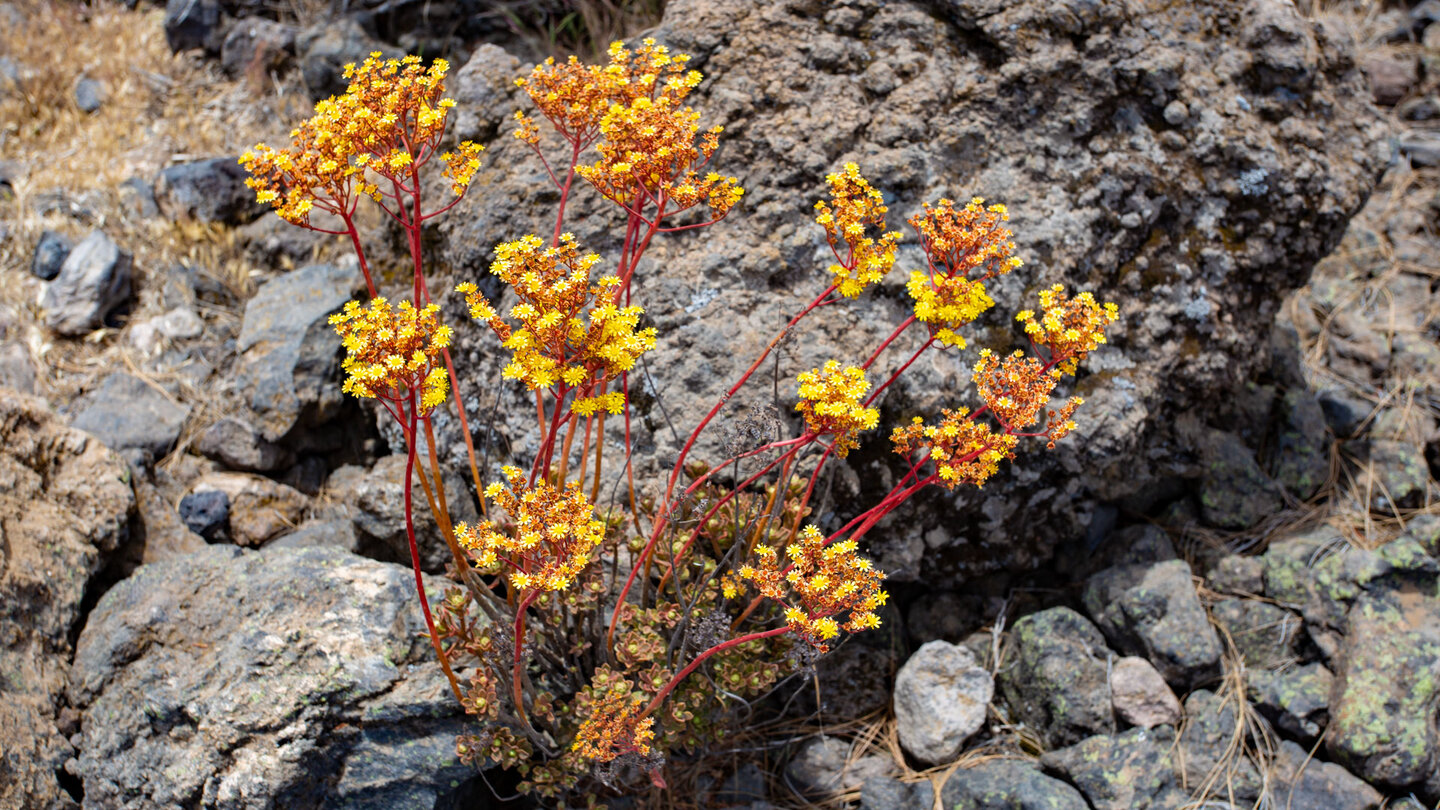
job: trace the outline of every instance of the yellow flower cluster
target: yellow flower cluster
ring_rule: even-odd
[[[521,324],[516,329],[500,317],[474,284],[464,283],[455,288],[466,296],[472,318],[487,322],[513,356],[502,376],[524,381],[531,390],[547,389],[562,382],[569,388],[587,389],[593,381],[612,379],[631,369],[641,355],[655,347],[656,329],[637,329],[643,307],[618,307],[611,301],[618,279],[608,276],[591,283],[591,271],[600,258],[595,254],[581,254],[572,234],[566,233],[558,246],[547,248],[541,238],[532,235],[496,246],[497,257],[490,270],[513,288],[519,301],[508,313]],[[623,396],[618,393],[576,400],[577,411],[603,409],[616,413],[623,405]]]
[[[584,65],[573,55],[566,63],[558,64],[551,58],[536,66],[529,77],[516,80],[516,84],[525,90],[535,105],[565,139],[575,145],[587,145],[599,136],[601,121],[612,106],[628,107],[640,97],[655,98],[658,91],[662,96],[679,102],[702,80],[699,72],[685,70],[690,57],[684,54],[671,56],[666,47],[657,45],[653,39],[647,39],[632,53],[618,40],[609,47],[609,64],[605,66]],[[517,112],[517,138],[538,145],[539,129],[532,118]]]
[[[1028,310],[1017,313],[1017,320],[1025,324],[1024,329],[1036,345],[1046,347],[1054,358],[1060,359],[1057,368],[1064,373],[1073,375],[1079,363],[1087,354],[1106,342],[1105,331],[1108,325],[1118,320],[1118,308],[1114,303],[1099,304],[1090,292],[1082,292],[1073,299],[1068,298],[1061,284],[1039,292],[1040,311],[1038,319],[1035,312]]]
[[[490,520],[473,527],[462,523],[456,530],[456,540],[468,550],[477,569],[493,569],[500,561],[506,565],[509,582],[517,590],[559,591],[569,587],[589,563],[591,553],[603,540],[606,525],[594,517],[593,507],[575,482],[570,482],[562,491],[545,481],[530,487],[519,467],[507,466],[502,471],[509,485],[493,483],[486,487],[484,495],[504,511],[513,525],[503,530]]]
[[[1023,265],[1020,258],[1013,256],[1015,245],[1009,240],[1014,235],[1002,223],[1008,221],[1008,211],[1004,205],[996,204],[985,207],[983,198],[975,197],[962,208],[956,208],[952,200],[942,199],[933,207],[926,203],[924,211],[908,221],[917,231],[932,271],[946,275],[968,277],[975,269],[984,269],[978,281],[1005,274]]]
[[[573,750],[584,757],[601,762],[609,762],[624,754],[649,755],[654,741],[653,717],[640,718],[643,703],[625,689],[612,689],[592,703],[592,712],[581,725],[573,744]]]
[[[906,287],[914,302],[914,311],[916,319],[929,325],[934,336],[944,345],[965,348],[966,340],[955,331],[973,321],[996,303],[988,296],[983,282],[970,280],[960,275],[933,275],[920,271],[914,271]]]
[[[1013,451],[1018,441],[1017,436],[994,433],[989,426],[970,417],[968,409],[962,408],[957,410],[944,409],[939,425],[927,426],[922,418],[916,417],[911,425],[897,428],[891,433],[896,452],[907,457],[918,450],[923,450],[934,463],[941,483],[949,490],[961,483],[971,483],[980,488],[997,471],[1000,460],[1014,457]]]
[[[817,435],[834,435],[834,452],[843,459],[852,448],[858,447],[857,434],[862,431],[872,429],[878,424],[879,414],[878,409],[865,407],[860,403],[870,387],[863,369],[855,366],[841,367],[839,361],[829,360],[823,367],[799,374],[799,400],[795,408],[804,416],[808,431]]]
[[[718,137],[724,128],[716,126],[700,137],[697,112],[664,94],[657,98],[640,97],[628,105],[613,105],[600,122],[603,139],[597,146],[601,158],[593,165],[580,167],[576,170],[605,197],[627,207],[636,205],[637,194],[672,202],[678,207],[666,213],[673,213],[706,202],[714,218],[724,217],[745,194],[735,177],[724,177],[711,171],[702,177],[696,170],[707,162],[718,147]]]
[[[420,390],[420,412],[427,412],[445,400],[448,387],[446,370],[436,360],[452,339],[452,329],[438,322],[439,306],[432,304],[420,310],[403,300],[396,309],[383,297],[375,297],[366,307],[353,300],[329,320],[340,336],[347,355],[342,365],[346,375],[343,390],[358,397],[398,400],[410,390]]]
[[[257,192],[257,201],[272,204],[283,219],[298,225],[306,225],[313,206],[334,214],[350,213],[356,193],[380,199],[381,189],[366,176],[366,169],[384,178],[407,178],[437,151],[454,100],[442,97],[448,62],[438,58],[426,69],[418,56],[384,60],[379,52],[371,54],[360,66],[346,65],[345,76],[350,82],[346,94],[317,102],[314,115],[291,133],[292,146],[278,150],[261,143],[243,154],[239,161],[251,174],[246,183]],[[453,152],[440,155],[455,194],[462,195],[478,169],[482,146],[466,141]]]
[[[831,264],[828,270],[835,276],[838,290],[846,297],[855,298],[868,286],[879,281],[893,267],[897,244],[902,235],[898,232],[885,232],[887,207],[883,203],[883,196],[861,176],[856,163],[846,163],[842,172],[827,175],[832,197],[830,202],[816,201],[816,222],[825,228],[831,248],[839,255],[839,245],[847,245],[847,261],[843,264]],[[871,227],[880,234],[879,240],[867,235]]]
[[[974,379],[978,394],[1002,426],[1017,431],[1035,424],[1049,400],[1056,383],[1061,376],[1058,370],[1045,370],[1040,361],[1018,350],[1002,360],[989,350],[984,349],[974,368]]]
[[[782,569],[778,553],[768,545],[756,546],[758,566],[744,565],[739,570],[739,578],[753,582],[762,595],[784,603],[788,595],[793,604],[786,608],[784,615],[787,623],[796,633],[823,651],[828,651],[827,642],[837,637],[842,629],[852,633],[880,626],[880,620],[875,611],[887,601],[888,595],[880,586],[885,576],[871,561],[857,555],[857,543],[853,539],[830,544],[815,526],[807,525],[784,551],[790,563]],[[843,624],[834,617],[846,613],[850,616]]]

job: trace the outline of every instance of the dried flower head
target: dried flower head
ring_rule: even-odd
[[[442,98],[448,62],[438,58],[426,69],[417,55],[385,60],[379,52],[371,54],[360,66],[346,65],[345,74],[350,83],[345,94],[317,102],[314,116],[292,131],[292,146],[278,150],[261,143],[243,154],[239,162],[253,175],[245,182],[257,192],[257,201],[273,205],[281,217],[294,224],[308,226],[313,207],[338,216],[351,214],[360,193],[381,201],[389,191],[373,181],[377,178],[396,182],[414,192],[418,168],[436,155],[454,99]],[[467,140],[452,153],[439,154],[455,195],[463,195],[480,165],[479,154],[484,148]]]
[[[640,717],[643,706],[642,700],[633,696],[627,688],[616,688],[608,691],[591,702],[591,713],[582,724],[573,743],[573,749],[582,756],[600,762],[608,762],[626,754],[650,755],[654,736],[654,717]]]
[[[655,347],[656,329],[637,329],[644,308],[638,306],[620,307],[613,303],[613,292],[620,280],[608,276],[591,283],[591,271],[600,258],[595,254],[581,254],[572,234],[566,233],[557,246],[546,248],[541,238],[532,235],[496,246],[497,257],[490,270],[513,288],[519,301],[508,313],[521,325],[516,329],[499,316],[473,283],[460,284],[456,289],[465,295],[472,318],[487,322],[513,356],[502,376],[523,381],[532,391],[558,385],[588,393],[595,384],[615,378],[632,368],[641,355]],[[597,396],[579,396],[572,407],[583,415],[602,408],[617,414],[623,407],[623,394],[613,392]]]
[[[1004,205],[996,204],[985,207],[983,198],[976,197],[962,208],[956,208],[952,200],[940,199],[935,206],[925,204],[924,211],[908,220],[917,232],[932,273],[953,276],[970,277],[975,270],[984,271],[974,280],[980,281],[1010,272],[1023,264],[1020,258],[1014,256],[1015,246],[1010,240],[1014,234],[1001,223],[1008,221],[1008,211]]]
[[[880,586],[885,576],[867,559],[859,556],[854,539],[830,544],[815,526],[807,525],[784,551],[789,563],[783,567],[776,549],[765,545],[756,546],[757,565],[741,566],[739,578],[753,582],[762,595],[788,605],[784,612],[786,623],[800,636],[821,650],[828,650],[828,642],[838,636],[841,629],[852,633],[880,626],[880,620],[875,611],[887,601],[888,595]]]
[[[1017,320],[1025,324],[1024,329],[1034,343],[1049,350],[1052,360],[1060,371],[1072,375],[1082,359],[1106,342],[1105,329],[1118,319],[1118,308],[1114,303],[1099,304],[1090,292],[1083,292],[1071,299],[1065,294],[1063,285],[1057,284],[1039,293],[1040,311],[1038,317],[1031,309],[1017,313]]]
[[[959,483],[971,483],[980,488],[998,469],[999,461],[1014,457],[1013,450],[1019,440],[1016,436],[1004,433],[996,434],[988,424],[977,420],[966,407],[955,410],[944,409],[939,425],[925,425],[922,418],[916,417],[911,425],[895,428],[891,437],[896,452],[907,457],[918,451],[923,451],[936,466],[936,473],[942,485],[951,490]]]
[[[1056,383],[1061,375],[1058,371],[1045,369],[1038,359],[1026,355],[1018,350],[1002,360],[988,349],[980,351],[980,357],[974,368],[974,379],[978,394],[995,418],[1007,429],[1017,431],[1035,424],[1049,400]]]
[[[821,368],[799,374],[799,400],[795,408],[804,416],[808,431],[816,435],[832,435],[835,453],[842,458],[859,445],[856,437],[860,431],[872,429],[878,424],[879,409],[863,407],[862,399],[869,389],[864,370],[855,366],[841,367],[838,361],[830,360]]]
[[[508,484],[493,483],[486,487],[483,495],[505,511],[511,525],[501,528],[493,521],[486,521],[474,527],[462,523],[456,530],[456,541],[470,552],[474,564],[480,569],[491,569],[502,562],[511,585],[518,590],[558,591],[569,587],[589,563],[591,554],[604,538],[605,524],[594,517],[594,508],[574,481],[561,490],[545,481],[529,486],[520,468],[508,466],[502,469]]]
[[[887,207],[880,192],[872,187],[860,174],[856,163],[846,163],[842,172],[827,174],[832,197],[831,202],[817,201],[814,206],[817,212],[816,222],[825,228],[830,246],[840,263],[832,264],[828,269],[835,277],[838,290],[846,297],[856,297],[868,286],[879,281],[894,265],[897,244],[902,236],[899,232],[885,232]],[[847,247],[843,256],[839,248],[842,244]],[[878,240],[869,234],[873,231],[879,236]]]
[[[451,341],[452,330],[438,321],[439,306],[432,304],[419,311],[407,301],[394,308],[384,297],[377,297],[364,306],[354,301],[348,302],[341,313],[331,316],[330,321],[340,336],[347,355],[341,366],[347,375],[342,390],[362,398],[402,399],[411,390],[421,391],[420,412],[427,412],[444,401],[448,390],[448,379],[443,364],[436,360]]]

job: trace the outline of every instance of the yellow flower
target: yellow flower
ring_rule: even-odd
[[[1066,374],[1073,374],[1081,361],[1091,352],[1106,342],[1105,329],[1119,318],[1118,308],[1114,303],[1099,304],[1090,292],[1083,292],[1071,299],[1065,293],[1062,285],[1057,284],[1039,293],[1040,311],[1038,321],[1035,312],[1028,310],[1017,313],[1017,320],[1024,324],[1025,331],[1036,345],[1047,348],[1058,370]]]
[[[486,486],[485,495],[507,515],[508,526],[487,521],[475,526],[462,524],[456,528],[456,540],[468,550],[477,569],[489,570],[503,562],[511,585],[517,590],[559,591],[569,587],[590,562],[590,556],[604,538],[606,524],[594,517],[594,509],[575,481],[560,490],[546,481],[529,486],[521,469],[507,465],[502,471],[507,482],[504,486],[497,483]]]
[[[918,416],[911,425],[896,428],[891,436],[895,452],[908,457],[917,451],[925,452],[936,467],[936,473],[942,485],[951,490],[960,483],[969,483],[979,487],[998,471],[999,461],[1013,459],[1018,437],[1006,433],[995,433],[988,424],[977,420],[966,408],[956,410],[944,409],[939,425],[927,426]]]
[[[821,368],[802,373],[797,378],[800,383],[796,408],[805,418],[808,431],[817,435],[832,435],[836,454],[842,458],[859,445],[856,437],[860,431],[872,429],[878,424],[879,409],[864,407],[860,402],[870,387],[863,370],[855,365],[842,369],[838,361],[830,360]]]
[[[330,318],[347,353],[342,367],[347,376],[341,390],[361,398],[380,397],[394,401],[403,400],[412,390],[420,393],[419,410],[424,414],[445,401],[449,388],[448,376],[438,359],[452,338],[452,330],[438,322],[439,306],[432,304],[419,311],[406,301],[393,308],[385,297],[377,297],[364,306],[354,301],[347,303],[343,310]]]
[[[846,163],[842,172],[827,175],[832,197],[830,202],[816,201],[816,222],[826,229],[828,241],[842,263],[830,265],[829,270],[836,278],[837,289],[846,297],[856,297],[868,286],[879,281],[894,265],[897,242],[902,238],[900,232],[884,232],[887,207],[883,203],[883,196],[862,177],[855,163]],[[879,234],[879,240],[865,235],[871,227]],[[841,256],[840,247],[846,245],[846,253]]]

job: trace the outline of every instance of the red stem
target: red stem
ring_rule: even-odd
[[[639,717],[643,718],[656,710],[661,702],[676,688],[678,684],[710,656],[750,641],[761,640],[781,635],[790,631],[790,627],[788,625],[766,631],[754,633],[732,639],[712,647],[699,655],[688,665],[674,676],[652,699],[650,703],[641,711]]]

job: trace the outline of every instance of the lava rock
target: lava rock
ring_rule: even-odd
[[[187,528],[204,538],[208,542],[225,542],[229,536],[230,502],[229,496],[221,490],[207,490],[189,493],[180,500],[179,513]]]
[[[1387,513],[1397,508],[1414,508],[1424,501],[1429,482],[1429,470],[1421,449],[1409,442],[1383,439],[1372,439],[1369,443],[1369,457],[1366,466],[1358,478],[1357,485],[1363,492],[1370,492],[1371,510]]]
[[[137,810],[191,803],[251,810],[273,807],[431,807],[454,784],[475,774],[455,758],[454,736],[474,726],[460,712],[423,636],[423,619],[415,605],[414,581],[410,570],[323,548],[248,553],[234,546],[210,546],[187,557],[142,567],[103,595],[80,635],[68,695],[81,714],[80,752],[71,772],[82,781],[87,805]],[[432,600],[439,599],[447,582],[436,579],[425,584]]]
[[[931,810],[934,805],[934,786],[929,780],[912,783],[907,783],[887,777],[872,777],[864,781],[860,789],[860,810]]]
[[[1081,741],[1092,734],[1113,732],[1115,728],[1107,675],[1108,662],[1112,654],[1099,630],[1084,617],[1067,608],[1059,607],[1025,616],[1016,621],[1011,631],[1014,653],[1009,663],[997,673],[1001,690],[1013,717],[1035,730],[1050,749]]]
[[[1440,604],[1433,575],[1428,582],[1403,579],[1378,583],[1360,593],[1349,612],[1345,635],[1345,648],[1336,674],[1327,744],[1332,757],[1369,783],[1400,792],[1418,791],[1431,802],[1440,796],[1440,677]]]
[[[947,810],[1089,810],[1085,800],[1075,788],[1063,782],[1044,775],[1033,763],[1014,760],[997,759],[983,762],[973,767],[956,770],[946,780],[941,790],[941,806]]]
[[[295,531],[284,534],[262,547],[267,551],[291,548],[303,548],[329,546],[337,548],[353,553],[358,553],[360,549],[359,541],[352,522],[347,519],[310,521],[298,527]]]
[[[250,423],[239,417],[226,417],[213,424],[202,433],[195,445],[196,452],[235,470],[254,472],[270,472],[285,468],[294,462],[294,455],[288,449],[267,440]]]
[[[174,53],[202,48],[214,52],[220,44],[223,19],[222,7],[218,0],[167,0],[164,22],[164,29],[167,43]]]
[[[1277,748],[1272,781],[1275,786],[1270,792],[1271,806],[1284,807],[1290,810],[1375,810],[1382,805],[1383,795],[1338,765],[1312,758],[1307,750],[1288,740],[1282,740]]]
[[[1241,752],[1232,751],[1238,731],[1237,699],[1225,698],[1203,689],[1193,692],[1186,698],[1184,706],[1187,721],[1180,735],[1179,748],[1182,755],[1177,758],[1177,765],[1185,778],[1184,784],[1191,787],[1205,784],[1216,774],[1225,773],[1219,785],[1211,782],[1214,793],[1221,798],[1230,797],[1250,805],[1261,793],[1265,783],[1254,763]]]
[[[786,767],[785,776],[804,795],[814,797],[833,792],[858,789],[866,781],[874,778],[893,776],[897,770],[890,758],[879,755],[866,755],[849,764],[850,743],[835,737],[821,736],[807,741]]]
[[[239,225],[253,220],[265,211],[265,207],[256,201],[255,194],[245,183],[249,175],[235,157],[219,157],[169,166],[160,172],[155,183],[155,197],[160,211],[172,220],[193,220],[206,223],[215,222],[231,225]]]
[[[225,36],[220,52],[221,67],[230,77],[237,77],[254,72],[263,77],[273,71],[281,69],[294,53],[296,33],[293,26],[258,17],[248,17],[238,21],[230,27]]]
[[[133,481],[136,501],[135,519],[131,522],[132,535],[126,549],[125,565],[147,564],[184,556],[207,547],[206,540],[188,527],[175,507],[175,503],[164,495],[148,476],[136,476]]]
[[[1182,717],[1182,708],[1179,701],[1154,666],[1144,659],[1136,657],[1124,657],[1114,663],[1109,679],[1114,709],[1117,716],[1127,724],[1143,728],[1151,728],[1162,725],[1177,726]]]
[[[354,523],[367,554],[405,564],[410,561],[409,540],[406,532],[403,494],[406,456],[397,454],[380,459],[369,473],[341,495],[342,501],[352,506]],[[419,482],[420,471],[416,469],[412,490],[412,519],[423,570],[440,573],[451,562],[452,556],[426,501]],[[475,523],[478,518],[472,499],[460,476],[451,469],[441,473],[452,523]]]
[[[1376,104],[1384,106],[1393,106],[1401,101],[1419,81],[1418,64],[1414,58],[1405,56],[1377,54],[1365,60],[1363,68],[1370,81],[1372,95]]]
[[[89,77],[82,77],[77,81],[74,91],[74,97],[77,107],[86,113],[95,113],[102,107],[108,95],[107,88],[103,82]]]
[[[1282,732],[1297,739],[1306,746],[1312,746],[1324,731],[1329,721],[1329,700],[1334,680],[1333,674],[1320,663],[1312,663],[1301,667],[1277,672],[1264,670],[1252,671],[1248,675],[1247,693],[1249,699],[1260,713]]]
[[[479,46],[448,83],[447,88],[457,103],[453,109],[455,137],[459,140],[483,141],[493,138],[501,126],[508,121],[515,104],[512,100],[516,91],[515,79],[520,73],[520,60],[498,46],[487,43]]]
[[[1224,599],[1212,605],[1211,614],[1218,627],[1223,628],[1251,671],[1272,668],[1291,663],[1299,659],[1301,643],[1305,636],[1302,619],[1281,607],[1256,599]]]
[[[75,414],[71,425],[94,435],[108,446],[143,466],[165,456],[174,445],[191,410],[190,406],[177,403],[142,380],[125,373],[115,373],[105,378],[98,388],[83,395],[75,404]]]
[[[1239,595],[1257,596],[1264,593],[1264,564],[1259,558],[1240,555],[1227,555],[1217,560],[1208,577],[1208,586],[1221,591]]]
[[[121,250],[104,232],[94,231],[68,254],[56,278],[46,287],[41,303],[46,312],[45,321],[47,326],[61,335],[70,336],[83,335],[103,325],[107,315],[129,299],[131,291],[132,256]]]
[[[1440,557],[1440,516],[1432,513],[1425,513],[1414,516],[1408,520],[1404,537],[1411,539],[1431,557]]]
[[[197,493],[210,489],[219,490],[228,496],[230,507],[230,536],[233,542],[242,546],[259,546],[296,526],[309,502],[307,497],[290,487],[261,476],[238,473],[211,473],[201,478],[194,487]]]
[[[714,800],[722,806],[747,805],[753,802],[765,800],[768,794],[764,772],[754,762],[745,762],[737,768],[714,791]]]
[[[0,387],[0,556],[0,673],[4,673],[0,711],[0,728],[5,736],[5,754],[0,769],[0,806],[16,808],[72,808],[76,806],[57,778],[65,762],[75,755],[61,718],[72,651],[72,631],[83,619],[84,598],[93,590],[92,580],[123,541],[134,502],[124,461],[86,434],[68,427],[42,401]]]
[[[349,301],[360,277],[356,271],[330,265],[310,265],[266,283],[246,305],[237,347],[241,355],[237,375],[237,389],[252,413],[255,426],[266,441],[279,442],[296,429],[322,424],[334,416],[343,401],[338,378],[338,345],[327,319]]]
[[[361,64],[371,53],[378,52],[387,58],[400,55],[395,50],[376,41],[368,35],[358,21],[351,16],[319,23],[299,33],[295,41],[303,82],[313,100],[318,100],[345,92],[348,83],[343,74],[345,64]]]
[[[1372,409],[1371,405],[1358,397],[1341,388],[1323,388],[1317,392],[1317,397],[1328,426],[1336,436],[1343,439],[1353,437],[1361,425],[1368,417]]]
[[[1310,498],[1329,477],[1329,444],[1324,411],[1315,395],[1306,389],[1286,391],[1281,399],[1281,417],[1276,434],[1270,471],[1276,481],[1293,495],[1302,500]]]
[[[159,210],[155,197],[153,183],[140,177],[131,177],[121,183],[118,188],[122,205],[127,215],[134,219],[148,219],[158,216]]]
[[[1121,652],[1149,659],[1172,686],[1185,690],[1219,677],[1222,647],[1196,594],[1189,567],[1182,559],[1152,565],[1121,566],[1101,572],[1087,582],[1083,596],[1086,608],[1108,640]]]
[[[1204,520],[1212,525],[1227,529],[1244,529],[1279,511],[1283,505],[1274,483],[1263,471],[1252,453],[1235,434],[1207,429],[1200,441],[1200,451],[1203,474],[1200,486],[1200,501]]]
[[[1069,747],[1046,753],[1041,760],[1042,767],[1076,787],[1094,810],[1135,810],[1139,808],[1179,807],[1188,797],[1177,784],[1172,751],[1175,738],[1171,728],[1163,726],[1152,730],[1134,729],[1115,736],[1095,736]]]
[[[72,243],[60,233],[45,229],[41,234],[32,257],[31,272],[35,277],[48,281],[58,276],[66,259],[72,250]]]
[[[900,743],[916,759],[931,765],[949,763],[958,756],[966,740],[983,726],[994,688],[990,673],[979,667],[968,649],[942,641],[932,641],[920,647],[906,662],[895,679],[894,706]]]

